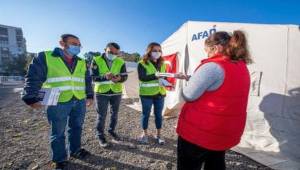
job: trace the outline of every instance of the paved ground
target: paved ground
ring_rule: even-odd
[[[115,144],[106,149],[101,149],[95,136],[95,131],[96,113],[94,108],[89,108],[86,116],[82,140],[83,146],[93,154],[85,160],[77,160],[71,159],[67,169],[74,170],[118,169],[176,169],[176,136],[174,128],[176,122],[175,118],[164,122],[164,130],[163,134],[166,140],[166,145],[160,146],[154,144],[153,139],[150,145],[141,145],[137,144],[135,139],[139,135],[140,131],[139,121],[141,113],[126,106],[133,101],[132,99],[123,100],[120,111],[119,122],[117,131],[125,141],[121,144]],[[49,126],[45,117],[43,110],[33,110],[26,106],[19,98],[19,94],[13,93],[12,88],[0,88],[0,149],[1,153],[0,160],[0,169],[49,169],[49,157],[48,134]],[[228,169],[270,169],[258,163],[257,163],[246,157],[230,150],[226,155],[226,163]],[[154,133],[154,128],[153,117],[150,120],[150,128]]]

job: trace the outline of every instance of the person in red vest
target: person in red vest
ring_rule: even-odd
[[[208,54],[208,58],[203,60],[196,69],[193,75],[189,78],[187,86],[183,88],[182,95],[186,102],[183,107],[180,114],[177,127],[178,138],[177,157],[177,166],[178,170],[187,169],[201,169],[203,163],[205,170],[221,170],[226,169],[225,160],[225,151],[238,144],[244,130],[246,119],[246,112],[250,83],[250,76],[246,65],[252,62],[247,46],[247,42],[245,34],[241,31],[237,30],[230,34],[227,32],[217,32],[209,36],[205,42],[205,50]]]

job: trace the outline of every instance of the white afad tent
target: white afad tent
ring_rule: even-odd
[[[272,168],[289,170],[300,169],[300,31],[299,26],[293,25],[246,24],[240,23],[204,22],[188,21],[162,43],[163,52],[164,56],[174,56],[168,61],[173,68],[168,69],[172,72],[182,72],[190,75],[199,64],[207,55],[204,50],[204,41],[208,36],[216,31],[228,31],[241,30],[246,33],[250,52],[253,59],[254,63],[248,66],[251,76],[251,87],[248,106],[246,127],[241,141],[239,145],[233,149],[255,160]],[[180,91],[186,82],[182,80],[176,80],[175,85],[175,89],[167,92],[167,96],[165,102],[165,114],[178,113],[183,102],[180,95]]]

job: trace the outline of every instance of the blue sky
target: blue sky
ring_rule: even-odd
[[[27,42],[27,50],[30,52],[37,52],[58,46],[59,36],[64,33],[72,33],[80,37],[83,45],[83,52],[90,51],[102,51],[107,42],[114,41],[121,45],[122,50],[129,52],[135,52],[144,53],[147,44],[152,41],[161,42],[179,28],[186,20],[206,21],[260,23],[291,24],[300,24],[300,0],[287,0],[283,1],[275,0],[254,0],[250,1],[226,0],[205,1],[197,0],[105,0],[18,0],[0,0],[0,24],[7,25],[17,26],[22,28]]]

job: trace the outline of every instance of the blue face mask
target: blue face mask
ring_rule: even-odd
[[[78,55],[80,52],[80,46],[73,45],[69,45],[69,46],[66,50],[69,55],[74,56]]]

